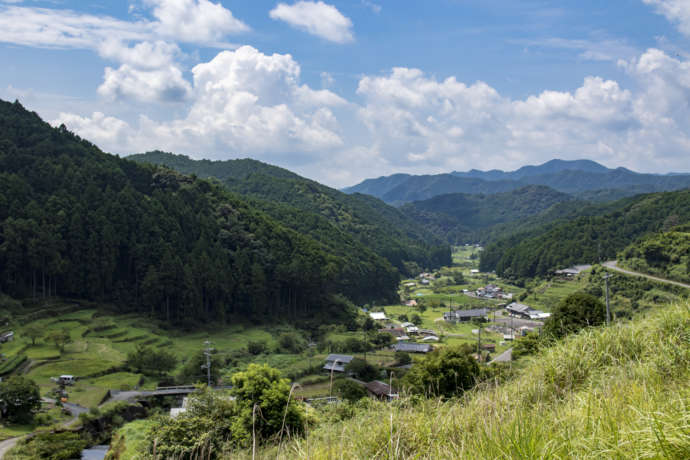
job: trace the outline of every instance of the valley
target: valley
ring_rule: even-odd
[[[363,193],[344,193],[280,168],[253,160],[207,161],[156,151],[123,159],[106,153],[62,127],[53,128],[18,103],[0,103],[0,349],[0,438],[10,460],[53,457],[71,459],[90,446],[99,446],[108,460],[171,458],[245,458],[257,447],[263,457],[310,457],[301,442],[309,440],[318,458],[330,457],[331,430],[357,432],[355,425],[387,414],[424,442],[414,446],[395,428],[363,437],[347,447],[361,457],[386,455],[398,458],[429,455],[444,446],[462,459],[466,444],[475,452],[496,453],[495,440],[510,437],[492,420],[491,439],[481,444],[449,434],[433,443],[425,434],[431,423],[446,431],[457,425],[428,417],[434,403],[442,417],[461,417],[483,411],[492,397],[516,424],[520,414],[534,418],[533,409],[553,416],[563,409],[558,395],[567,390],[589,399],[603,390],[598,376],[610,375],[627,382],[601,355],[606,347],[629,347],[640,355],[618,355],[622,368],[640,365],[641,386],[665,372],[681,384],[687,373],[684,308],[688,301],[688,233],[690,195],[681,175],[642,178],[590,162],[552,162],[510,173],[476,171],[452,177],[492,183],[491,193],[431,193],[425,200],[388,203]],[[553,189],[533,178],[553,174],[570,177],[576,184],[594,181],[589,175],[616,173],[668,191],[632,195],[631,189],[582,189],[598,200],[585,202],[579,192]],[[640,344],[626,342],[629,332],[666,337],[659,347],[675,346],[678,354],[658,364]],[[536,409],[520,397],[508,397],[516,385],[532,388],[534,397],[547,398]],[[528,443],[525,451],[540,456],[549,448],[520,434],[509,442]],[[578,348],[591,347],[592,359],[579,362]],[[620,419],[631,429],[638,426],[620,406]],[[652,407],[673,418],[660,399]],[[612,324],[607,327],[604,302],[609,301]],[[406,177],[396,176],[385,181],[399,187]],[[563,452],[563,433],[551,432]],[[570,400],[572,411],[584,411],[578,400]],[[667,422],[673,434],[680,430],[674,422]],[[503,190],[506,181],[521,182]],[[636,401],[636,393],[619,395]],[[543,426],[529,425],[538,434]],[[668,391],[662,383],[654,391]]]

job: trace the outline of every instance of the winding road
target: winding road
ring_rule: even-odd
[[[634,276],[643,277],[655,281],[678,286],[690,289],[690,284],[680,282],[654,276],[621,268],[617,266],[617,260],[607,261],[602,263],[603,266],[610,269],[627,275]]]

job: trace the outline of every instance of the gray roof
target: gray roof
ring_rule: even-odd
[[[431,351],[432,349],[431,345],[427,344],[423,344],[406,342],[398,342],[394,347],[395,351],[412,352],[417,352],[426,353]]]
[[[526,305],[515,302],[514,302],[505,307],[507,308],[505,309],[515,312],[523,313],[524,312],[528,312],[532,310],[532,308]]]
[[[456,316],[461,317],[480,317],[488,315],[488,311],[486,308],[484,308],[479,309],[457,310],[453,312]]]
[[[353,360],[354,357],[351,355],[333,354],[329,354],[326,358],[327,363],[328,361],[333,362],[338,361],[346,364]]]

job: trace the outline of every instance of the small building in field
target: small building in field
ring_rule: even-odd
[[[368,392],[370,396],[381,400],[390,401],[394,399],[398,399],[399,397],[397,390],[393,388],[389,385],[383,382],[379,381],[372,381],[364,385]]]
[[[412,307],[416,307],[418,304],[416,300],[412,299],[405,302],[405,306]]]
[[[371,319],[376,320],[385,320],[387,319],[385,313],[386,312],[370,312],[369,315]]]
[[[396,352],[398,351],[410,353],[427,353],[432,352],[433,348],[430,344],[425,344],[406,342],[399,342],[393,346]]]
[[[13,331],[10,331],[0,334],[0,343],[5,343],[13,340],[14,336],[14,332]]]
[[[382,333],[388,333],[392,335],[397,338],[399,337],[406,336],[406,332],[405,328],[401,327],[397,328],[387,328],[379,329],[378,331]]]
[[[345,372],[345,367],[355,358],[350,355],[330,354],[326,358],[326,362],[323,369],[330,372]]]
[[[546,319],[552,315],[539,310],[536,310],[526,305],[515,302],[513,302],[506,306],[506,311],[512,316],[519,317],[524,319],[535,320],[539,320]]]
[[[418,333],[419,335],[424,336],[437,336],[436,332],[434,330],[428,329],[419,328]]]
[[[479,309],[459,310],[449,312],[445,312],[443,316],[445,321],[452,322],[467,322],[473,319],[486,319],[490,310],[483,308]]]

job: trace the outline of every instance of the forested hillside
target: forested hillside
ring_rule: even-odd
[[[573,197],[544,186],[528,186],[514,191],[487,195],[483,194],[452,194],[440,195],[427,200],[409,203],[401,207],[401,211],[436,235],[452,244],[483,241],[487,228],[503,223],[518,221],[542,213],[556,204],[573,200]]]
[[[679,223],[687,223],[690,219],[690,189],[680,191],[649,194],[623,200],[624,206],[619,209],[605,215],[583,216],[555,225],[546,224],[541,230],[533,229],[526,233],[513,235],[499,240],[487,246],[481,257],[480,269],[484,271],[495,270],[500,276],[521,278],[547,274],[550,270],[580,263],[589,263],[615,258],[617,253],[639,237],[660,230],[671,221]]]
[[[422,269],[451,264],[449,245],[434,236],[417,223],[398,210],[371,196],[359,194],[349,195],[277,167],[253,160],[246,159],[221,161],[193,160],[186,156],[160,152],[149,153],[128,157],[137,161],[165,165],[183,173],[216,178],[223,182],[229,190],[242,195],[284,225],[323,241],[324,231],[334,234],[341,233],[335,238],[344,238],[359,245],[357,251],[372,251],[385,258],[400,271],[409,275],[415,275]]]
[[[223,319],[233,315],[260,318],[278,315],[314,315],[337,302],[337,311],[345,311],[339,293],[359,302],[394,297],[399,275],[389,263],[372,253],[353,247],[331,248],[347,240],[330,241],[328,245],[286,227],[216,184],[150,165],[143,165],[101,152],[97,147],[61,127],[53,128],[19,104],[0,101],[0,291],[19,297],[57,295],[112,302],[130,310],[143,311],[172,322]]]
[[[669,230],[658,233],[651,234],[641,240],[630,245],[619,254],[619,261],[621,266],[634,270],[682,282],[690,283],[690,223],[686,225],[662,230]],[[678,222],[672,217],[668,222],[669,224]]]

